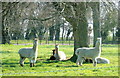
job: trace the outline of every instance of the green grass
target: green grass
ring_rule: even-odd
[[[32,45],[14,45],[10,44],[12,45],[1,45],[2,49],[0,52],[0,55],[1,53],[2,57],[0,57],[2,60],[2,74],[5,76],[118,76],[118,67],[107,68],[103,68],[105,67],[118,66],[118,49],[117,45],[104,45],[102,46],[102,50],[101,57],[102,57],[106,58],[110,60],[110,64],[97,64],[97,67],[93,67],[93,64],[91,63],[84,63],[83,66],[79,67],[74,63],[70,61],[48,61],[49,58],[52,54],[52,49],[54,49],[54,45],[39,45],[39,52],[37,60],[36,66],[31,68],[30,66],[29,68],[29,60],[27,59],[26,58],[24,67],[20,67],[19,62],[19,58],[18,51],[20,48],[27,47],[32,47]],[[64,53],[68,56],[66,57],[69,58],[72,56],[74,47],[73,45],[60,45],[60,50],[66,52]],[[102,69],[95,69],[97,68],[101,67],[100,68]],[[82,69],[84,70],[79,70]]]

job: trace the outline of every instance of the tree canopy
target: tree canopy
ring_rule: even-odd
[[[117,22],[118,11],[117,2],[113,1],[113,2],[105,1],[101,2],[2,2],[1,4],[2,8],[0,14],[1,12],[2,20],[2,42],[3,44],[8,43],[10,43],[10,40],[13,39],[31,39],[37,36],[40,38],[38,39],[42,39],[46,38],[48,40],[54,40],[52,39],[59,40],[60,38],[60,32],[62,32],[62,38],[62,40],[65,35],[67,41],[71,32],[73,32],[74,42],[74,50],[79,47],[89,47],[88,41],[89,37],[88,38],[89,30],[89,21],[92,23],[93,27],[94,35],[93,33],[94,39],[94,44],[96,41],[97,37],[101,37],[105,40],[108,35],[109,30],[110,31],[113,32],[113,29],[116,29],[117,33],[120,33],[117,30],[118,20]],[[75,54],[73,54],[73,58],[76,58]],[[116,35],[115,35],[113,36],[118,36]]]

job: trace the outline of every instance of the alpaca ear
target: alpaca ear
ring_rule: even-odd
[[[55,48],[59,48],[59,44],[57,44],[56,43]]]
[[[54,51],[55,51],[55,49],[51,50]]]
[[[57,46],[59,46],[59,44],[54,45]]]

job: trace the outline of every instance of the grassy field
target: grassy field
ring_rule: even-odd
[[[118,45],[102,45],[102,50],[101,57],[102,57],[106,58],[110,60],[110,64],[97,64],[97,67],[93,67],[93,64],[91,63],[84,63],[83,66],[79,67],[74,63],[70,61],[48,61],[49,58],[52,54],[52,49],[54,49],[54,45],[39,45],[39,52],[37,60],[36,66],[31,68],[30,66],[29,68],[29,60],[27,59],[26,58],[24,67],[20,67],[19,62],[19,58],[18,51],[20,48],[27,47],[32,47],[32,45],[14,45],[10,44],[12,45],[1,45],[2,49],[0,52],[1,56],[0,59],[2,59],[2,75],[5,76],[118,76],[118,67],[114,67],[114,66],[118,66]],[[66,57],[69,58],[72,56],[73,52],[73,45],[60,45],[60,50],[66,52],[64,53],[68,56]]]

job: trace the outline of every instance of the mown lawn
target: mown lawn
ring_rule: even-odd
[[[2,60],[2,75],[5,76],[118,76],[118,67],[114,67],[114,66],[118,66],[118,45],[111,45],[106,44],[102,45],[102,50],[101,57],[102,57],[106,58],[110,60],[110,64],[97,64],[97,67],[93,67],[93,64],[91,63],[84,63],[83,66],[79,67],[73,62],[69,61],[48,61],[49,58],[52,54],[52,49],[54,49],[54,45],[39,45],[39,52],[37,60],[36,66],[31,68],[30,66],[29,68],[29,60],[27,59],[26,58],[24,67],[20,67],[19,62],[19,58],[18,51],[20,48],[27,47],[32,47],[32,45],[14,45],[10,44],[12,45],[1,45],[2,49],[0,52],[0,53],[2,57],[0,57]],[[73,45],[60,45],[60,50],[65,52],[65,53],[68,59],[69,58],[72,56],[73,52]]]

